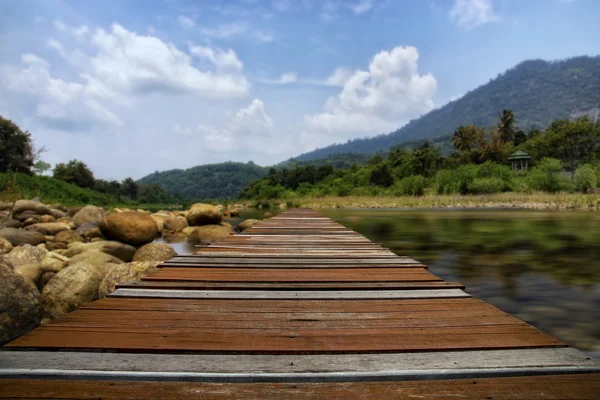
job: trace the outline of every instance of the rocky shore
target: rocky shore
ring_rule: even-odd
[[[206,204],[195,204],[187,211],[160,211],[156,213],[140,210],[114,209],[110,211],[92,205],[68,208],[59,204],[47,205],[31,200],[20,200],[14,203],[0,203],[0,346],[44,323],[64,315],[113,291],[119,283],[136,281],[155,271],[160,263],[175,256],[176,252],[167,244],[153,242],[160,237],[169,242],[189,241],[199,244],[206,244],[223,239],[234,232],[232,225],[223,221],[223,217],[239,217],[239,211]],[[245,220],[236,227],[241,231],[253,225],[258,220]]]

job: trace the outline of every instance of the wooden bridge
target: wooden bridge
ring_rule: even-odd
[[[138,399],[187,397],[284,399],[295,398],[488,398],[600,399],[600,365],[585,355],[520,320],[464,292],[461,283],[446,282],[428,271],[426,266],[410,258],[399,256],[310,209],[295,209],[280,214],[226,240],[200,249],[196,255],[176,257],[139,283],[123,284],[110,296],[87,305],[8,344],[0,354],[0,398]]]

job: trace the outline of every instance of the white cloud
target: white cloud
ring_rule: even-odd
[[[54,21],[53,19],[53,24],[56,30],[60,31],[58,32],[62,32],[66,31],[67,28],[63,21],[59,19],[55,19]]]
[[[454,0],[454,3],[449,13],[450,18],[461,27],[468,30],[481,25],[499,20],[499,17],[494,13],[492,0]]]
[[[54,49],[62,57],[66,57],[66,51],[61,43],[56,40],[51,38],[47,40],[47,43],[46,43],[48,47]]]
[[[85,39],[87,34],[88,34],[89,30],[88,26],[82,25],[81,26],[73,28],[71,30],[76,39],[76,40],[81,41]]]
[[[183,27],[183,28],[188,29],[192,28],[195,24],[194,20],[188,17],[184,16],[179,16],[178,19],[179,24]]]
[[[278,85],[294,83],[298,82],[298,77],[297,73],[293,72],[288,72],[281,74],[280,78],[274,79],[263,79],[259,80],[260,82],[270,84],[278,84]]]
[[[311,135],[323,143],[332,142],[326,135],[339,135],[346,139],[360,135],[382,133],[400,127],[411,119],[429,111],[434,107],[432,98],[436,91],[437,84],[435,78],[430,74],[420,75],[418,71],[418,53],[416,47],[395,47],[390,51],[382,51],[375,55],[370,62],[368,71],[357,70],[350,77],[342,70],[336,70],[328,80],[339,84],[344,81],[343,88],[340,94],[327,100],[324,113],[305,116],[304,121],[307,130],[304,135]]]
[[[92,75],[116,92],[128,94],[155,92],[180,93],[190,92],[207,97],[237,97],[247,95],[250,85],[241,72],[242,65],[231,50],[223,54],[218,53],[219,59],[210,60],[216,66],[218,71],[203,71],[193,66],[191,58],[172,44],[151,36],[140,36],[115,23],[109,33],[99,28],[92,37],[92,43],[98,53],[90,59]],[[236,65],[234,73],[229,69],[225,72],[218,69],[220,61],[224,64]]]
[[[269,33],[259,30],[255,32],[255,36],[258,41],[264,43],[269,43],[274,41],[274,36],[270,33]]]
[[[123,126],[122,122],[117,116],[88,95],[83,84],[75,82],[70,82],[52,77],[50,73],[50,64],[45,60],[34,54],[24,54],[21,58],[21,65],[17,67],[13,66],[4,66],[0,71],[0,81],[4,81],[5,87],[12,92],[24,95],[27,102],[33,104],[35,116],[44,121],[49,126],[63,130],[71,130],[92,125],[106,125]]]
[[[347,81],[352,77],[353,73],[345,68],[341,67],[335,69],[333,73],[325,80],[324,84],[331,86],[344,86]]]
[[[198,57],[206,59],[216,67],[217,71],[228,71],[241,72],[243,69],[243,64],[237,57],[236,53],[232,50],[215,49],[210,47],[198,46],[190,46],[190,53]]]
[[[373,6],[373,0],[362,0],[357,3],[348,5],[348,6],[355,14],[359,15],[364,13],[370,10]]]
[[[200,31],[205,35],[213,38],[222,39],[226,39],[238,36],[243,34],[247,32],[248,26],[244,23],[231,23],[229,24],[224,24],[220,25],[215,28],[205,28]]]
[[[460,94],[455,96],[454,96],[451,98],[450,98],[449,102],[452,102],[458,100],[464,96],[464,94]]]

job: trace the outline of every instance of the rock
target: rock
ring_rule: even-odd
[[[55,218],[51,215],[42,215],[40,218],[40,222],[43,223],[50,223],[55,222]]]
[[[109,254],[98,251],[87,251],[74,256],[68,260],[67,265],[71,266],[70,265],[81,262],[84,262],[92,264],[122,264],[123,261]]]
[[[65,257],[65,256],[50,252],[48,252],[42,259],[40,263],[43,272],[58,272],[64,268],[67,264],[69,262],[69,258]]]
[[[39,283],[39,287],[43,288],[56,274],[57,273],[51,272],[44,272],[40,278]]]
[[[17,215],[29,211],[33,212],[34,214],[41,215],[50,214],[50,208],[42,203],[32,200],[18,200],[15,204],[12,211],[13,215]]]
[[[59,232],[66,231],[70,230],[70,226],[68,224],[60,222],[50,222],[48,223],[39,223],[28,226],[25,230],[32,231],[36,231],[41,233],[45,235],[49,235],[53,236],[59,233]]]
[[[14,214],[14,218],[24,223],[27,221],[36,221],[33,223],[36,223],[40,221],[40,216],[33,211],[25,211],[19,214]]]
[[[56,234],[53,241],[68,244],[70,244],[84,241],[83,237],[75,231],[69,230],[65,230]]]
[[[97,226],[104,217],[106,216],[107,212],[103,209],[99,207],[88,205],[83,208],[79,211],[73,216],[73,221],[77,227],[81,226],[85,224],[91,224]]]
[[[0,264],[0,346],[22,335],[39,326],[43,313],[43,309],[40,303],[39,292],[34,285],[15,272],[8,266]]]
[[[183,234],[184,234],[189,237],[197,228],[198,227],[189,227],[189,226],[185,228],[180,232]]]
[[[133,245],[141,245],[152,242],[159,234],[157,226],[153,218],[148,214],[137,212],[125,212],[111,215],[103,219],[100,224],[100,229],[102,233],[106,238]]]
[[[40,263],[43,258],[47,253],[47,251],[27,244],[26,245],[22,245],[15,248],[8,254],[4,256],[5,261],[13,268],[15,269],[22,265],[29,264],[35,264]]]
[[[115,265],[113,264],[92,264],[84,262],[80,262],[71,265],[57,273],[46,285],[42,292],[42,304],[44,308],[46,316],[50,318],[56,318],[64,315],[76,309],[78,307],[90,303],[98,298],[98,289],[103,279]]]
[[[255,219],[248,219],[246,220],[241,222],[237,225],[236,229],[238,232],[242,232],[249,228],[262,221]]]
[[[59,203],[55,203],[57,204],[50,205],[50,209],[53,210],[57,210],[62,212],[66,214],[67,213],[69,209],[63,205]]]
[[[114,241],[103,241],[105,240],[88,243],[72,243],[69,247],[63,254],[65,256],[70,258],[78,254],[89,251],[100,251],[109,254],[126,262],[131,262],[136,251],[136,248],[129,245]]]
[[[119,265],[114,267],[105,277],[101,283],[98,290],[98,297],[100,298],[104,297],[115,290],[116,285],[128,282],[135,282],[140,280],[146,276],[158,270],[157,265],[159,265],[161,261],[150,261],[146,262],[133,262]]]
[[[47,247],[48,251],[52,251],[53,252],[57,250],[66,250],[68,247],[68,245],[64,243],[60,242],[54,242],[47,244]]]
[[[72,217],[73,217],[80,211],[85,207],[83,206],[73,206],[75,207],[70,207],[67,211],[67,216]]]
[[[269,218],[273,216],[274,214],[270,212],[265,212],[263,216],[266,218]]]
[[[155,213],[150,215],[155,222],[157,226],[158,231],[161,233],[164,228],[164,221],[170,217],[169,215],[164,214],[161,212],[157,213]]]
[[[188,235],[182,232],[178,232],[174,233],[168,233],[163,235],[163,240],[167,243],[179,243],[186,242],[188,238]]]
[[[44,271],[42,269],[40,264],[26,264],[16,267],[15,272],[29,280],[37,286],[41,277]]]
[[[66,217],[66,213],[62,211],[53,209],[51,211],[51,216],[56,220],[58,220]]]
[[[44,235],[38,232],[26,231],[21,229],[13,228],[5,228],[0,230],[0,237],[1,237],[7,240],[14,246],[18,246],[24,244],[36,245],[44,242],[45,240]]]
[[[171,217],[164,220],[164,229],[173,232],[179,232],[188,227],[188,223],[186,219],[186,218],[178,216],[174,217]]]
[[[164,261],[168,260],[172,258],[177,254],[174,249],[170,246],[166,244],[162,243],[150,243],[145,245],[138,249],[134,256],[133,261]]]
[[[198,203],[193,205],[187,213],[187,221],[190,226],[199,226],[213,224],[219,224],[222,219],[222,214],[218,207],[212,205],[206,204]]]
[[[209,244],[214,242],[221,241],[229,237],[233,231],[229,228],[221,225],[205,225],[196,228],[189,236],[189,240],[197,244]]]
[[[7,239],[3,238],[0,237],[0,254],[6,254],[10,253],[13,249],[13,247],[12,245]]]
[[[2,218],[0,221],[0,229],[3,228],[21,228],[23,224],[19,221],[15,219],[9,218]]]
[[[88,239],[99,237],[100,238],[104,238],[101,231],[100,230],[99,226],[92,223],[87,223],[77,228],[76,232],[81,235]]]
[[[97,237],[92,237],[92,238],[88,240],[91,242],[97,242],[105,240],[103,239],[105,238]]]

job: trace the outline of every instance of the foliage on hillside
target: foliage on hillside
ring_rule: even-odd
[[[315,167],[330,165],[334,168],[343,169],[350,168],[353,164],[362,165],[367,163],[371,156],[359,153],[336,153],[328,155],[326,158],[303,161],[299,161],[294,158],[282,163],[278,164],[277,167],[292,169],[297,167],[311,165]]]
[[[551,62],[540,60],[531,60],[523,62],[458,99],[417,119],[410,122],[405,126],[391,133],[369,138],[351,140],[344,144],[336,144],[303,154],[295,158],[298,161],[326,158],[330,153],[357,153],[372,154],[387,150],[404,142],[448,136],[461,125],[473,125],[488,127],[495,124],[498,117],[498,110],[507,109],[516,110],[517,126],[525,131],[545,128],[554,120],[567,118],[571,115],[600,106],[600,57],[578,57],[560,61]]]
[[[13,201],[19,199],[30,199],[39,197],[42,202],[47,204],[60,203],[66,206],[88,204],[92,204],[100,206],[108,206],[122,203],[122,201],[116,197],[89,189],[82,188],[51,177],[43,176],[37,176],[21,173],[0,173],[0,197],[2,201]]]
[[[459,127],[452,136],[454,151],[447,158],[434,146],[427,142],[412,151],[399,147],[390,152],[385,159],[380,155],[373,156],[365,166],[354,165],[348,169],[335,169],[330,165],[320,166],[304,165],[291,169],[271,169],[268,176],[254,182],[240,194],[241,198],[262,201],[273,199],[293,199],[305,197],[344,196],[373,196],[377,195],[394,196],[420,196],[426,193],[449,194],[488,194],[512,191],[526,192],[537,191],[553,192],[578,190],[585,193],[595,191],[600,177],[600,123],[593,123],[586,118],[572,121],[566,119],[553,122],[544,132],[533,130],[527,135],[516,130],[513,112],[505,109],[495,127],[487,129],[471,125]],[[517,149],[528,150],[533,157],[531,169],[525,173],[513,171],[507,164],[508,156]],[[574,173],[573,181],[564,174],[564,169]]]
[[[257,165],[252,162],[245,163],[231,162],[197,166],[185,170],[177,169],[154,173],[146,176],[137,181],[138,184],[152,184],[162,186],[170,195],[177,195],[187,199],[199,200],[214,199],[227,199],[236,197],[243,188],[251,181],[264,177],[269,169]]]

